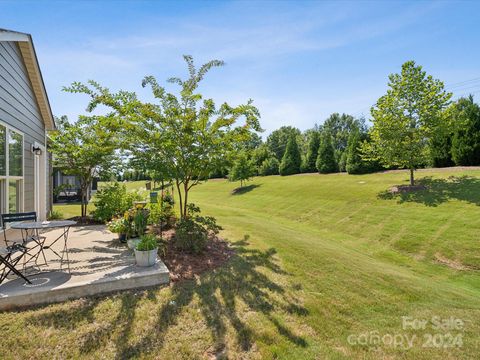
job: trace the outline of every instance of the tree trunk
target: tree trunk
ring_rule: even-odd
[[[184,184],[184,210],[183,217],[185,218],[187,217],[188,199],[188,182],[187,180]]]
[[[412,167],[410,170],[410,186],[413,186],[414,184],[414,170]]]
[[[176,181],[176,185],[179,199],[180,217],[183,218],[183,205],[181,192],[180,185],[177,179]]]

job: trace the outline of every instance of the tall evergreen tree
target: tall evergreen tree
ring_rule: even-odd
[[[291,136],[296,136],[297,145],[301,143],[301,134],[299,129],[289,126],[283,126],[278,129],[272,132],[267,138],[266,143],[268,148],[271,152],[275,154],[276,158],[281,161],[286,149],[289,140]]]
[[[431,163],[432,167],[445,167],[454,166],[454,162],[452,158],[452,146],[453,132],[447,128],[446,131],[440,133],[433,136],[430,143]]]
[[[295,135],[291,135],[288,141],[285,152],[282,158],[279,169],[280,175],[284,176],[285,175],[289,175],[296,174],[300,172],[301,162],[301,156]]]
[[[316,166],[316,162],[318,155],[318,151],[320,143],[320,136],[319,132],[315,131],[310,134],[308,141],[306,155],[303,167],[303,172],[316,172],[317,170]]]
[[[335,161],[335,153],[330,133],[326,132],[323,135],[320,143],[316,165],[318,172],[323,173],[331,173],[337,171],[337,165]]]
[[[376,161],[366,160],[362,158],[361,145],[364,141],[368,141],[368,134],[357,130],[357,131],[352,132],[348,140],[348,145],[346,151],[346,171],[350,174],[363,174],[367,173],[381,170],[382,166]]]
[[[451,149],[452,157],[456,165],[463,165],[468,166],[480,164],[480,106],[474,102],[472,94],[467,98],[461,98],[449,108],[449,114],[455,129],[452,141],[452,147]]]

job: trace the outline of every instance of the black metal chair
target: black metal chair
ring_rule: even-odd
[[[6,279],[9,274],[13,272],[13,273],[22,278],[28,283],[31,284],[30,280],[18,270],[15,267],[20,260],[24,257],[27,252],[27,248],[21,244],[17,243],[6,247],[0,248],[0,266],[2,267],[0,277],[0,284]]]
[[[44,262],[45,263],[40,265],[47,265],[47,261],[44,252],[43,247],[43,243],[46,238],[39,235],[38,230],[35,230],[34,233],[29,235],[27,230],[21,232],[22,236],[21,243],[24,248],[26,248],[24,255],[29,255],[29,259],[26,260],[27,256],[24,257],[24,269],[25,271],[26,264],[34,260],[36,266],[38,266],[37,260],[40,254],[42,254]],[[37,221],[37,216],[36,212],[26,212],[24,213],[1,214],[2,227],[4,236],[4,240],[7,247],[15,245],[20,242],[17,240],[7,240],[7,225],[11,223],[27,221]],[[36,244],[32,247],[27,246],[27,244],[32,241]],[[33,254],[34,250],[38,248],[38,250]]]
[[[7,224],[10,223],[26,221],[37,221],[37,217],[36,212],[27,212],[25,213],[24,213],[1,214],[2,230],[3,228],[4,239],[6,246],[9,246],[9,242],[13,244],[17,243],[18,241],[7,240],[7,234],[6,236],[7,230]],[[22,235],[22,242],[26,240],[23,237],[23,232]]]

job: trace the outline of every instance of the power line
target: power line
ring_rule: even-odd
[[[446,84],[445,87],[452,88],[460,86],[467,83],[480,81],[480,77],[476,78],[475,78],[458,82],[449,84]]]

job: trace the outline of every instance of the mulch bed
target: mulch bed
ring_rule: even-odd
[[[213,269],[219,267],[228,261],[234,255],[235,251],[230,247],[229,243],[222,239],[217,237],[211,237],[208,241],[206,248],[201,254],[193,254],[184,252],[174,247],[172,239],[175,235],[175,230],[171,229],[162,233],[163,240],[167,240],[167,246],[165,255],[161,254],[160,257],[170,271],[170,277],[172,283],[187,279],[193,279],[204,271]]]

